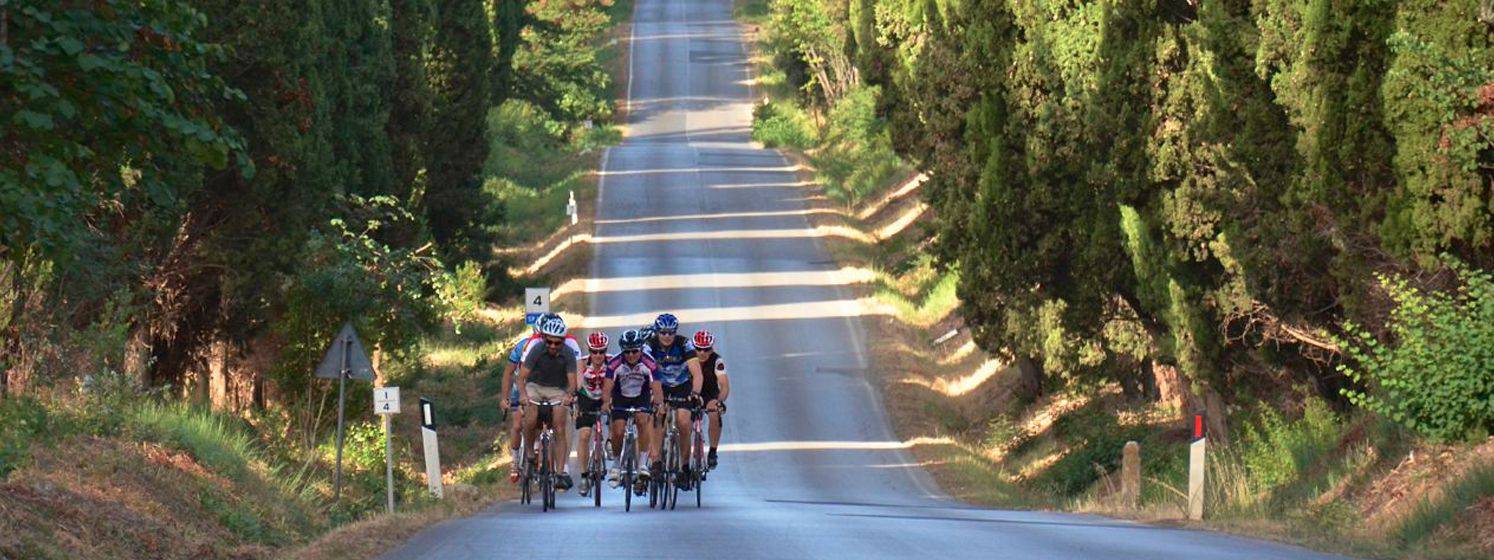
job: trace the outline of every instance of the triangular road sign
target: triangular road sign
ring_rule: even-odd
[[[323,378],[337,379],[343,367],[347,368],[349,379],[375,381],[375,372],[367,352],[357,335],[350,321],[344,325],[316,370],[316,377]]]

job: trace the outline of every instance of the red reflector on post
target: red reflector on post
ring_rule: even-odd
[[[1202,415],[1195,415],[1194,422],[1194,440],[1202,439],[1204,436]]]

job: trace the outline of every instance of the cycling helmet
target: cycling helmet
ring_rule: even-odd
[[[541,322],[540,330],[541,334],[548,336],[562,337],[567,334],[568,329],[563,319],[556,315]]]
[[[544,323],[551,319],[560,319],[559,315],[553,312],[545,312],[537,318],[532,327],[533,333],[537,335],[542,334],[542,330],[541,328]]]
[[[679,321],[673,314],[665,313],[660,315],[654,320],[653,329],[656,333],[660,331],[677,331],[679,327]]]
[[[621,334],[619,338],[619,345],[624,350],[634,350],[642,348],[644,341],[642,334],[637,330],[628,330]]]
[[[693,338],[693,343],[696,348],[711,348],[714,346],[716,339],[714,335],[708,331],[704,330],[696,332]]]
[[[654,337],[654,329],[652,323],[641,328],[637,329],[640,339],[646,341]]]
[[[590,350],[606,350],[609,345],[609,337],[605,332],[599,331],[595,331],[590,334],[588,338],[588,346]]]

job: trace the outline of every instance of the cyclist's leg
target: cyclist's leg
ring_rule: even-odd
[[[555,467],[555,471],[559,473],[568,473],[567,463],[570,452],[568,435],[571,427],[567,422],[568,418],[568,407],[558,405],[552,408],[552,425],[555,430],[555,445],[553,454]]]
[[[594,420],[589,413],[578,413],[576,423],[577,432],[576,445],[576,450],[578,458],[578,466],[583,472],[590,469],[591,452]],[[599,433],[596,437],[600,437]]]
[[[691,455],[689,449],[692,430],[693,430],[691,413],[689,409],[684,408],[676,409],[676,423],[678,431],[680,435],[679,440],[680,458],[687,458]]]
[[[709,412],[709,447],[713,450],[719,447],[719,442],[721,437],[722,427],[722,414],[720,410]]]
[[[640,450],[645,450],[645,456],[649,461],[640,460],[640,465],[645,468],[649,466],[660,457],[659,448],[662,439],[653,419],[658,414],[638,413],[638,422],[640,441],[647,441],[646,447],[641,447]]]
[[[523,442],[537,442],[538,407],[532,404],[524,403],[523,408]],[[520,450],[527,456],[533,456],[534,452],[532,445],[526,445],[528,448]]]

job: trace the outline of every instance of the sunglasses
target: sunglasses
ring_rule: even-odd
[[[606,352],[606,350],[603,350],[591,349],[590,352],[593,355],[604,355]]]
[[[629,350],[624,350],[623,353],[628,355],[639,354],[643,351],[640,349],[631,349]]]
[[[673,336],[678,332],[674,330],[659,330],[655,333],[660,336]]]
[[[557,347],[563,345],[563,339],[555,338],[548,338],[544,341],[546,345],[552,347]]]
[[[712,352],[714,348],[710,347],[697,347],[696,350],[698,352]]]

